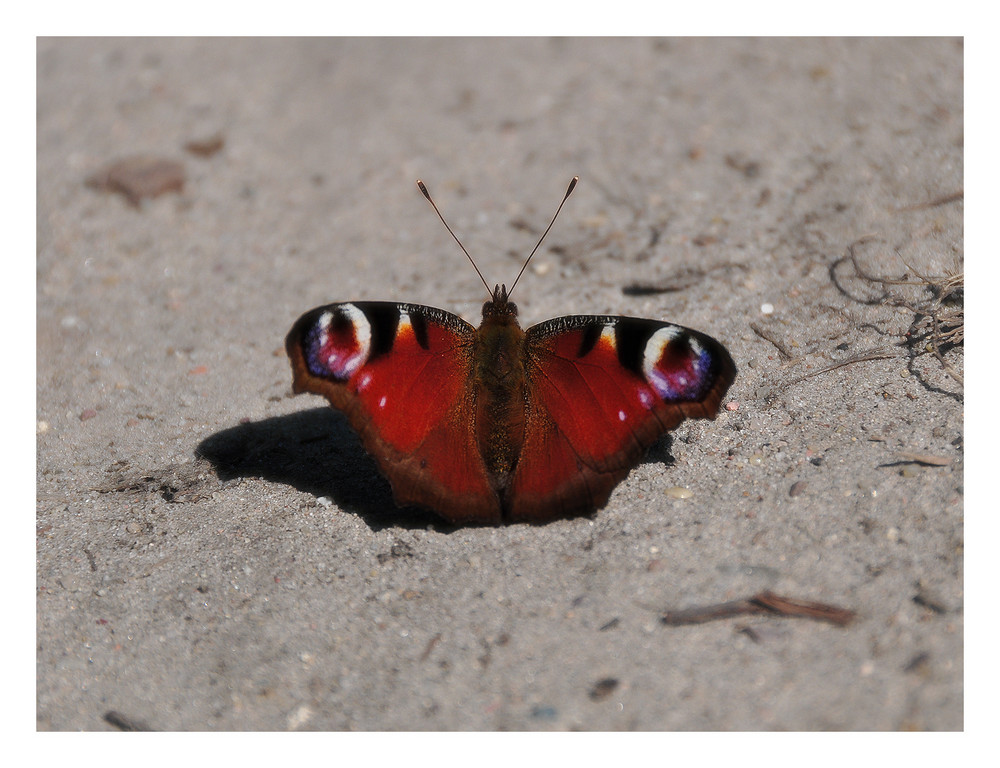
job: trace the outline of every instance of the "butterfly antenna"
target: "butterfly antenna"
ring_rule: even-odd
[[[469,253],[450,227],[432,199],[426,187],[422,181],[418,179],[416,183],[421,192],[430,203],[437,214],[439,218],[465,254],[486,287],[487,291],[492,295],[492,292],[487,282],[476,264]]]
[[[579,180],[579,176],[574,176],[569,184],[567,190],[552,219],[527,258],[524,263],[513,284],[508,292],[508,296],[512,293],[520,278],[531,259],[552,227],[562,208],[568,198],[572,193]]]

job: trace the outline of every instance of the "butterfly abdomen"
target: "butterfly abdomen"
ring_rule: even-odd
[[[484,322],[477,332],[473,355],[476,374],[472,386],[476,401],[476,439],[495,490],[499,493],[506,487],[519,459],[524,441],[525,417],[525,335],[512,313],[499,315],[484,313]]]

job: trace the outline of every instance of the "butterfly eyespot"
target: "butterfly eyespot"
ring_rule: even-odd
[[[646,343],[642,366],[647,380],[660,398],[667,401],[682,401],[697,400],[705,387],[711,365],[710,355],[697,339],[679,327],[669,326],[657,330]]]
[[[379,408],[385,408],[387,402],[387,398],[386,396],[382,396],[379,401]]]
[[[618,413],[618,417],[619,421],[623,422],[627,420],[627,416],[624,410],[619,410]]]
[[[306,335],[305,343],[307,363],[311,372],[320,376],[332,376],[339,380],[349,379],[368,359],[371,346],[371,327],[364,313],[352,304],[344,304],[333,310],[324,311]]]

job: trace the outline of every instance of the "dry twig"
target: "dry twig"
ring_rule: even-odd
[[[777,339],[756,324],[751,322],[750,326],[756,335],[772,344],[785,360],[790,360],[794,357],[789,350]]]
[[[743,615],[768,614],[789,618],[806,618],[828,622],[840,626],[846,626],[852,622],[856,615],[853,611],[824,603],[798,600],[777,595],[769,591],[764,591],[751,598],[695,608],[662,612],[661,623],[671,626],[696,624]]]
[[[909,286],[926,288],[932,292],[933,298],[928,302],[917,304],[886,290],[880,303],[905,309],[913,313],[915,317],[907,335],[911,341],[921,339],[920,326],[929,322],[930,328],[923,337],[926,341],[926,351],[933,353],[947,374],[960,384],[964,386],[964,378],[945,358],[946,348],[960,346],[964,343],[964,271],[959,271],[941,276],[924,275],[907,262],[897,248],[897,254],[918,280],[885,278],[869,274],[859,265],[855,247],[871,238],[863,238],[849,246],[849,259],[858,277],[868,282],[886,286]]]

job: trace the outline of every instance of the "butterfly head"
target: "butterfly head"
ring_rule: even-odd
[[[492,299],[484,304],[482,312],[484,320],[491,319],[499,319],[506,318],[513,319],[516,323],[517,311],[517,305],[509,301],[509,293],[505,285],[497,285],[493,290],[492,295]]]
[[[552,227],[564,204],[579,182],[579,177],[574,176],[554,216],[523,264],[509,291],[505,285],[496,285],[492,292],[491,299],[483,305],[483,320],[491,320],[498,324],[517,325],[517,308],[515,304],[509,301],[509,294],[513,291],[533,256]],[[445,227],[452,236],[471,263],[488,291],[488,284],[472,257],[447,223],[432,199],[425,185],[421,180],[417,180],[417,185],[421,192],[430,203]]]

